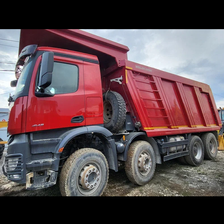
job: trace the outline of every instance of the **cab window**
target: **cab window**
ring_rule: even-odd
[[[62,94],[76,92],[78,89],[78,83],[79,79],[78,72],[78,66],[77,66],[73,64],[64,63],[55,61],[54,64],[52,76],[52,81],[51,85],[46,88],[48,90],[52,93],[55,94]]]

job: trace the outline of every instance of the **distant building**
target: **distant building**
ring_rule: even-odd
[[[0,141],[6,141],[8,140],[7,133],[8,120],[9,116],[9,109],[7,108],[0,108]]]

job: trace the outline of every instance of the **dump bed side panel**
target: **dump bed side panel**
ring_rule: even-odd
[[[127,103],[127,107],[135,107],[131,110],[138,114],[132,114],[132,117],[139,119],[141,123],[141,129],[147,132],[148,136],[157,136],[188,133],[219,130],[221,126],[221,122],[217,112],[215,109],[216,107],[210,87],[206,84],[198,82],[145,66],[144,66],[141,72],[140,65],[136,66],[139,69],[133,69],[137,63],[126,61],[124,69],[121,69],[119,73],[115,72],[113,75],[108,77],[109,79],[120,76],[122,70],[123,72],[123,85],[115,84],[112,85],[112,89],[121,93],[126,98],[129,94],[129,101]]]

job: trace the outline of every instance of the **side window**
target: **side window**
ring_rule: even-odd
[[[55,60],[54,64],[52,77],[52,81],[51,85],[46,88],[48,90],[52,93],[55,94],[60,94],[76,92],[78,89],[78,83],[79,79],[78,70],[78,66],[71,64],[59,62],[57,62]]]

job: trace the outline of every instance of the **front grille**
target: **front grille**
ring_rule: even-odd
[[[13,180],[21,180],[23,176],[23,155],[21,154],[14,154],[10,155],[7,155],[5,159],[5,166],[8,179]]]

